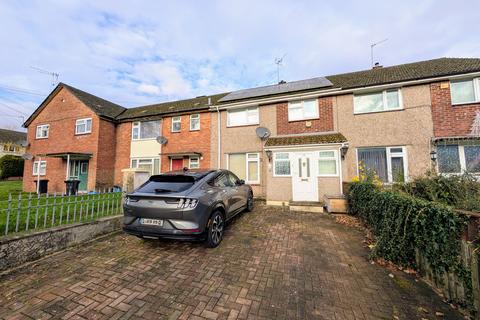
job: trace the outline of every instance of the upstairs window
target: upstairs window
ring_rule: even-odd
[[[178,117],[172,117],[172,123],[171,132],[180,132],[181,130],[181,116],[176,116]]]
[[[49,125],[47,124],[45,125],[41,125],[37,126],[36,131],[36,138],[39,139],[43,139],[48,138],[49,132]]]
[[[227,113],[227,124],[229,127],[249,125],[255,125],[259,123],[259,118],[258,107],[252,107],[248,108],[229,110]]]
[[[90,118],[86,118],[88,119],[80,119],[76,120],[75,129],[75,134],[79,135],[80,134],[84,134],[91,133],[92,127],[92,119]]]
[[[451,81],[450,88],[451,94],[452,104],[460,104],[480,102],[480,78],[476,78],[474,79],[454,81]]]
[[[160,121],[156,120],[156,121],[134,122],[132,128],[132,140],[137,140],[154,139],[158,136],[160,135]]]
[[[288,103],[288,121],[295,121],[313,119],[317,119],[319,116],[318,99],[310,99],[312,100],[293,101]]]
[[[194,114],[190,115],[190,131],[195,131],[200,130],[200,114]]]
[[[387,111],[394,110],[399,110],[403,108],[402,104],[402,100],[401,93],[400,89],[393,89],[389,90],[386,90],[379,92],[363,94],[359,94],[354,96],[354,113],[356,114]]]

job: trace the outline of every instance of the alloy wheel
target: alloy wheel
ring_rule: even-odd
[[[212,239],[215,244],[217,244],[221,241],[223,234],[223,230],[224,224],[221,215],[216,215],[212,223],[211,232]]]

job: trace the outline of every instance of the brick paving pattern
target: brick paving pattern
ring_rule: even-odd
[[[134,237],[118,234],[51,256],[0,278],[0,318],[11,319],[256,319],[435,319],[435,312],[443,312],[446,319],[463,319],[458,313],[450,308],[424,284],[401,272],[390,278],[386,269],[368,262],[368,252],[362,245],[363,236],[361,232],[336,223],[327,215],[295,213],[257,205],[255,212],[243,214],[230,224],[223,242],[217,249],[207,249],[200,243],[168,241],[143,241]]]

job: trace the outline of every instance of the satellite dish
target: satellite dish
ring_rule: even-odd
[[[26,154],[22,154],[22,158],[26,160],[31,160],[33,159],[33,155],[28,153],[24,153]]]
[[[259,127],[256,129],[256,133],[259,138],[263,140],[267,139],[271,134],[270,130],[268,128],[264,127]]]
[[[157,136],[156,140],[159,144],[164,145],[168,142],[168,139],[166,137],[162,136]]]

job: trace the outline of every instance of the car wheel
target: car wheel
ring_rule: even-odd
[[[220,243],[222,241],[224,229],[224,225],[225,225],[223,216],[222,215],[219,211],[215,211],[211,217],[210,221],[211,221],[209,226],[208,229],[208,233],[206,241],[207,246],[211,248],[217,247]]]
[[[247,200],[246,210],[247,212],[251,212],[253,210],[254,206],[254,202],[253,193],[250,192],[248,197]]]

